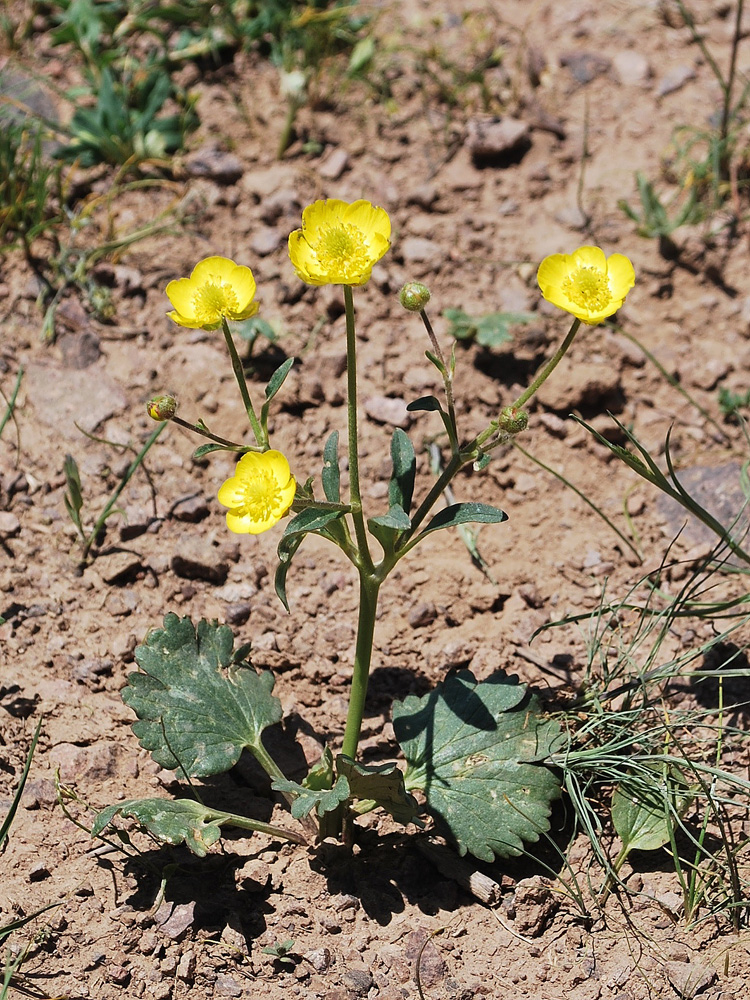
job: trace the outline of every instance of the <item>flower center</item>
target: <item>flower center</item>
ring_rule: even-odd
[[[205,323],[215,322],[222,316],[227,316],[238,311],[238,299],[233,289],[228,283],[222,283],[221,278],[211,277],[195,292],[193,299],[193,306],[196,320]]]
[[[273,473],[267,470],[262,470],[255,473],[252,480],[244,483],[242,488],[243,498],[242,504],[235,509],[234,513],[239,517],[249,516],[253,521],[260,522],[268,520],[278,509],[282,501],[281,490],[278,482]]]
[[[612,298],[608,277],[606,273],[596,268],[588,266],[579,266],[562,283],[562,290],[571,302],[584,309],[594,312],[599,312],[610,305]]]
[[[367,242],[362,231],[353,226],[343,223],[325,225],[320,231],[314,248],[319,262],[325,268],[334,268],[341,269],[348,273],[357,273],[367,269],[371,263]]]

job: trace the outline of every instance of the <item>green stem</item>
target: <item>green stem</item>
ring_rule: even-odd
[[[176,415],[170,418],[171,422],[177,424],[182,427],[207,438],[223,446],[232,451],[247,451],[249,446],[237,444],[212,433],[204,426],[187,421]],[[249,450],[255,450],[251,448]]]
[[[82,558],[84,562],[87,558],[88,554],[100,531],[124,489],[154,443],[167,426],[169,422],[164,422],[159,424],[151,434],[138,454],[128,468],[122,478],[120,483],[106,504],[84,544]]]
[[[342,749],[342,753],[355,761],[361,729],[368,684],[372,653],[380,580],[360,570],[359,609],[357,635],[349,705]]]
[[[399,556],[404,554],[404,545],[414,536],[415,532],[461,467],[474,458],[474,453],[459,452],[453,455],[439,478],[433,485],[429,492],[411,519],[411,529],[403,540],[403,544],[399,551]]]
[[[370,552],[362,506],[360,485],[358,445],[357,376],[355,314],[351,286],[343,285],[346,317],[347,387],[347,415],[349,474],[350,484],[349,488],[355,532],[361,565],[365,572],[372,573],[374,568]]]
[[[10,400],[6,400],[6,409],[5,413],[0,421],[0,437],[8,421],[13,415],[18,394],[24,374],[24,368],[20,365],[14,387],[11,395]],[[5,400],[4,394],[1,394]]]
[[[307,839],[293,831],[236,814],[212,810],[208,812],[208,819],[217,820],[224,824],[244,829],[265,833],[271,837],[284,839],[299,844],[307,844]]]
[[[421,318],[430,339],[435,356],[439,362],[439,367],[443,380],[448,410],[448,420],[444,423],[449,436],[452,454],[456,454],[459,450],[452,375],[448,367],[433,328],[424,308],[420,313]]]
[[[250,424],[258,446],[267,447],[268,443],[254,409],[249,393],[241,361],[237,352],[226,318],[222,317],[222,327],[226,343],[230,356],[234,375],[238,385]]]
[[[531,384],[512,405],[513,407],[520,408],[534,395],[556,367],[569,348],[581,324],[581,319],[575,318],[569,332],[560,347],[540,373]]]

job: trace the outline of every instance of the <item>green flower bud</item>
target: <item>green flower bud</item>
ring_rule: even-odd
[[[414,281],[405,284],[402,288],[399,294],[399,300],[401,305],[409,311],[416,312],[421,312],[429,301],[431,296],[428,288],[422,283]]]
[[[153,420],[161,422],[171,420],[175,415],[177,411],[177,402],[174,396],[170,394],[165,394],[152,398],[147,405],[147,410],[148,414]]]
[[[511,435],[515,435],[525,430],[528,425],[528,414],[526,410],[511,406],[503,408],[498,418],[498,430]]]

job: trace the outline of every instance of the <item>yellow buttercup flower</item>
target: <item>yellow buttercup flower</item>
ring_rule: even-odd
[[[258,304],[253,301],[256,290],[256,285],[251,269],[224,257],[214,256],[200,261],[195,267],[189,277],[171,281],[167,286],[166,293],[175,309],[167,314],[175,323],[188,328],[209,330],[218,328],[224,319],[236,321],[247,319],[257,312]]]
[[[390,245],[391,226],[389,217],[385,210],[363,199],[350,203],[335,199],[317,201],[303,210],[302,227],[289,235],[289,256],[297,274],[305,283],[313,285],[340,284],[354,286],[363,285],[369,280],[373,266],[384,256]]]
[[[596,325],[617,311],[635,282],[635,273],[632,263],[626,256],[616,253],[607,258],[601,248],[585,245],[570,255],[556,254],[546,257],[538,269],[537,280],[544,298],[589,325]]]
[[[236,533],[260,534],[274,526],[290,508],[295,496],[296,482],[290,471],[287,459],[278,451],[270,450],[262,453],[250,452],[245,454],[237,464],[234,476],[226,481],[218,491],[218,501],[229,509],[226,515],[227,524],[230,530]]]

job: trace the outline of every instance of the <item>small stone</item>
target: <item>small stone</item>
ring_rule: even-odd
[[[425,210],[431,209],[435,202],[438,200],[439,194],[437,187],[434,183],[428,182],[411,189],[407,194],[406,199],[407,204],[414,205]]]
[[[589,220],[585,214],[577,204],[570,204],[560,209],[554,213],[555,220],[561,224],[574,231],[582,231],[587,225]]]
[[[657,96],[662,97],[682,89],[685,84],[696,77],[695,70],[690,66],[683,65],[672,70],[665,75],[661,80],[657,88]]]
[[[432,268],[441,263],[445,255],[444,248],[434,241],[423,237],[408,237],[400,242],[399,247],[401,256],[405,265],[418,264],[425,264]]]
[[[328,948],[322,947],[309,951],[302,956],[313,968],[316,972],[324,972],[330,967],[332,959],[331,951]]]
[[[615,55],[612,62],[612,66],[615,78],[622,85],[642,85],[651,77],[651,68],[649,62],[642,53],[632,50],[623,50]]]
[[[170,564],[173,571],[177,576],[186,579],[197,579],[221,585],[226,581],[229,569],[228,562],[222,558],[219,552],[208,540],[198,537],[190,536],[182,541],[181,549],[173,554]]]
[[[214,996],[233,997],[239,997],[243,995],[243,988],[233,977],[224,974],[217,975],[214,987]]]
[[[340,934],[342,929],[340,920],[338,920],[331,914],[324,911],[318,915],[318,920],[322,928],[329,934]]]
[[[116,585],[124,583],[132,579],[142,568],[142,560],[137,554],[128,552],[116,552],[109,554],[101,555],[97,560],[97,569],[105,583]]]
[[[253,231],[249,244],[252,251],[260,257],[268,256],[277,250],[284,240],[284,235],[281,230],[275,227],[264,226]]]
[[[185,166],[189,176],[208,178],[219,184],[234,184],[241,178],[244,172],[244,166],[237,156],[231,153],[223,151],[213,146],[208,146],[187,158]]]
[[[339,147],[332,150],[321,162],[318,168],[318,173],[322,178],[330,180],[338,180],[347,168],[349,164],[349,156],[346,150]]]
[[[252,609],[250,603],[244,601],[232,603],[228,605],[225,611],[225,621],[228,625],[237,626],[243,625],[248,621]]]
[[[475,643],[461,639],[457,639],[449,642],[443,647],[431,659],[434,666],[442,671],[467,666],[472,659],[476,651]]]
[[[19,520],[16,515],[8,511],[4,511],[0,513],[0,537],[8,538],[18,535],[21,529],[21,525]]]
[[[32,866],[28,873],[28,878],[30,882],[40,882],[50,877],[50,871],[43,862],[38,862]]]
[[[176,904],[166,900],[159,908],[154,917],[155,923],[166,936],[173,940],[178,940],[193,926],[195,905],[194,901],[182,904]]]
[[[528,123],[518,119],[504,117],[499,119],[470,119],[467,124],[467,145],[474,163],[495,163],[510,159],[526,150],[530,144]]]
[[[116,773],[116,752],[113,744],[102,742],[83,747],[79,747],[69,743],[59,743],[50,752],[50,759],[59,767],[62,780],[66,783],[74,783],[88,780],[95,781],[114,777]]]
[[[437,616],[437,611],[435,605],[431,602],[417,604],[413,609],[411,609],[407,617],[409,625],[413,628],[418,628],[426,626],[436,620]]]
[[[100,342],[99,338],[92,330],[84,330],[80,332],[64,334],[59,340],[64,365],[68,368],[79,370],[85,369],[95,363],[101,355]]]
[[[581,52],[565,53],[560,58],[560,64],[568,68],[577,82],[583,84],[587,84],[597,77],[607,73],[611,65],[610,60],[598,53]]]
[[[108,979],[115,985],[123,987],[129,983],[131,976],[131,971],[128,967],[121,965],[112,965],[107,968],[106,973]]]
[[[352,991],[356,996],[365,997],[368,993],[374,982],[373,977],[369,970],[363,967],[354,967],[346,970],[342,977],[345,983]]]
[[[403,399],[394,397],[377,396],[368,398],[364,403],[364,409],[368,417],[377,422],[405,429],[410,426],[412,418]]]
[[[514,926],[520,933],[533,937],[540,937],[560,907],[560,899],[553,893],[550,881],[538,875],[517,882],[516,890],[510,908],[514,921]]]
[[[194,979],[196,967],[196,957],[194,951],[187,951],[181,956],[176,969],[176,977],[181,980],[188,982]]]
[[[540,388],[537,394],[538,401],[544,406],[552,410],[569,412],[576,409],[600,408],[604,409],[621,394],[620,376],[616,366],[583,361],[569,368],[569,378],[564,380],[549,379]]]
[[[191,523],[198,523],[209,515],[209,508],[205,497],[199,495],[195,495],[186,498],[175,503],[172,509],[172,515],[176,520]]]
[[[701,964],[671,961],[666,963],[665,969],[668,979],[679,995],[687,1000],[691,1000],[711,985],[717,979],[717,973],[712,967]]]

